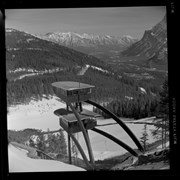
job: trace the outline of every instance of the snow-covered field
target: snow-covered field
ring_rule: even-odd
[[[63,162],[51,160],[37,159],[33,159],[28,157],[27,155],[27,151],[23,149],[19,148],[16,147],[10,144],[8,148],[9,167],[9,172],[43,172],[62,171],[85,171],[85,170],[79,167],[63,163]]]
[[[89,131],[90,140],[91,142],[95,160],[102,160],[106,158],[112,157],[118,155],[120,155],[127,152],[126,150],[117,144],[103,136],[93,131]],[[133,148],[137,148],[137,147],[133,141],[129,136],[118,124],[114,124],[114,125],[103,126],[97,127],[97,128],[102,130],[114,136],[122,141],[128,145]],[[128,126],[138,139],[140,139],[141,136],[142,138],[143,127],[144,129],[144,124],[127,124],[129,123],[125,124]],[[147,125],[147,132],[149,136],[149,140],[146,142],[150,143],[154,141],[156,141],[152,138],[151,134],[151,130],[155,127],[151,125]],[[86,145],[81,133],[79,133],[79,141],[81,144],[87,155],[88,156]],[[107,119],[109,120],[98,120],[98,124],[111,123],[116,122],[112,119]]]
[[[30,128],[41,129],[45,131],[49,128],[49,130],[57,130],[60,128],[59,121],[58,117],[53,113],[56,109],[65,107],[65,104],[59,101],[58,97],[53,96],[49,99],[44,98],[38,101],[33,100],[27,105],[19,105],[12,107],[7,108],[9,111],[7,116],[8,124],[8,129],[21,130],[26,128]],[[103,159],[128,152],[110,140],[101,135],[97,133],[92,131],[88,131],[90,138],[95,159]],[[103,126],[96,127],[111,134],[123,141],[133,148],[136,148],[136,146],[129,136],[127,134],[118,124]],[[144,124],[135,124],[125,123],[133,132],[139,139],[142,135]],[[86,145],[81,132],[80,132],[78,136],[78,140],[81,145],[85,151],[88,157]],[[153,129],[154,125],[147,125],[147,130],[149,137],[148,143],[155,141],[150,134],[150,129]],[[116,122],[112,119],[105,120],[97,120],[99,125],[106,124]],[[90,105],[84,105],[83,107],[87,109],[92,110],[93,107]],[[81,158],[81,155],[78,156]]]
[[[22,104],[14,106],[9,107],[7,117],[8,129],[15,130],[21,130],[27,128],[32,128],[41,129],[47,131],[47,129],[52,130],[57,130],[60,128],[59,123],[59,119],[53,112],[57,109],[61,108],[65,108],[66,106],[65,104],[59,101],[60,100],[59,98],[55,96],[51,96],[50,99],[43,98],[42,100],[31,100],[31,102],[30,103],[26,105]],[[92,109],[92,105],[85,105],[84,107],[87,109]]]

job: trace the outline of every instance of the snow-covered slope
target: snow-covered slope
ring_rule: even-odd
[[[145,31],[143,36],[141,40],[133,44],[128,48],[124,51],[123,50],[122,55],[127,56],[140,56],[142,55],[146,57],[146,58],[150,58],[150,60],[156,60],[154,59],[162,60],[167,60],[167,25],[166,14],[163,19],[158,23],[150,29]],[[152,57],[153,59],[151,59]]]
[[[12,172],[42,172],[61,171],[85,171],[85,170],[79,167],[77,167],[73,165],[66,164],[62,162],[58,161],[51,160],[37,159],[33,159],[28,157],[27,155],[27,151],[23,149],[19,148],[16,147],[10,144],[8,148],[9,167],[9,171]]]

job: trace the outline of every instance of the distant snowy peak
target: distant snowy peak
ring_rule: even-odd
[[[94,50],[102,51],[105,52],[108,50],[115,50],[119,51],[123,50],[127,48],[134,43],[138,41],[138,39],[136,39],[128,35],[121,37],[117,37],[109,35],[97,35],[85,33],[69,32],[51,32],[47,33],[44,35],[39,35],[30,33],[22,30],[18,30],[11,28],[6,28],[6,36],[10,36],[15,39],[19,38],[17,42],[27,41],[28,43],[31,41],[38,41],[39,39],[44,40],[74,49],[84,53],[89,53],[94,52]],[[84,51],[86,50],[88,49],[88,52]]]
[[[117,45],[115,46],[121,45],[128,46],[137,41],[138,40],[130,36],[118,37],[107,35],[94,35],[85,33],[67,32],[56,32],[52,33],[52,32],[44,35],[40,35],[41,38],[47,40],[55,42],[62,45],[71,46],[83,46],[87,47],[102,46],[107,45],[105,46],[112,45]]]
[[[122,44],[130,45],[138,41],[139,40],[132,37],[133,36],[125,35],[127,36],[123,36],[120,40]]]

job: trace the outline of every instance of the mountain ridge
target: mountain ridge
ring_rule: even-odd
[[[39,37],[43,39],[52,41],[53,42],[67,46],[76,47],[80,46],[87,47],[94,47],[106,45],[107,46],[113,46],[111,45],[118,46],[126,47],[133,43],[137,41],[138,40],[128,35],[121,37],[117,37],[109,35],[97,35],[85,33],[69,32],[49,32],[51,33],[47,33],[44,35],[40,35]]]
[[[12,70],[18,68],[31,68],[36,67],[37,64],[40,69],[38,70],[50,69],[48,68],[52,69],[52,67],[58,67],[60,68],[65,66],[66,67],[79,66],[83,66],[87,64],[93,65],[102,68],[106,64],[102,61],[93,56],[82,53],[61,45],[41,39],[35,35],[28,33],[24,31],[20,31],[12,28],[6,28],[6,55],[7,71]]]
[[[160,60],[167,61],[167,29],[166,14],[163,19],[149,30],[145,30],[143,37],[138,41],[131,45],[130,47],[120,53],[124,56],[143,56],[150,61],[155,60]]]

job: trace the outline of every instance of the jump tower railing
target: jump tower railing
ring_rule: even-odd
[[[92,90],[95,86],[90,85],[78,82],[68,81],[62,81],[58,82],[51,83],[56,93],[56,95],[66,103],[66,108],[56,109],[53,113],[58,116],[60,125],[68,134],[68,149],[69,163],[72,164],[71,157],[71,145],[70,141],[73,140],[79,151],[88,169],[94,170],[95,166],[95,162],[88,132],[88,130],[92,130],[110,139],[128,151],[134,156],[139,157],[138,153],[129,146],[120,140],[108,133],[96,128],[97,124],[96,118],[100,117],[101,115],[88,110],[82,108],[82,101],[92,105],[110,115],[110,117],[114,119],[126,132],[131,138],[134,142],[140,151],[140,152],[144,152],[143,148],[139,141],[133,133],[125,124],[122,120],[121,120],[114,114],[102,106],[90,100],[92,92]],[[74,133],[78,132],[82,132],[86,143],[89,156],[89,161],[77,139],[75,138]]]

